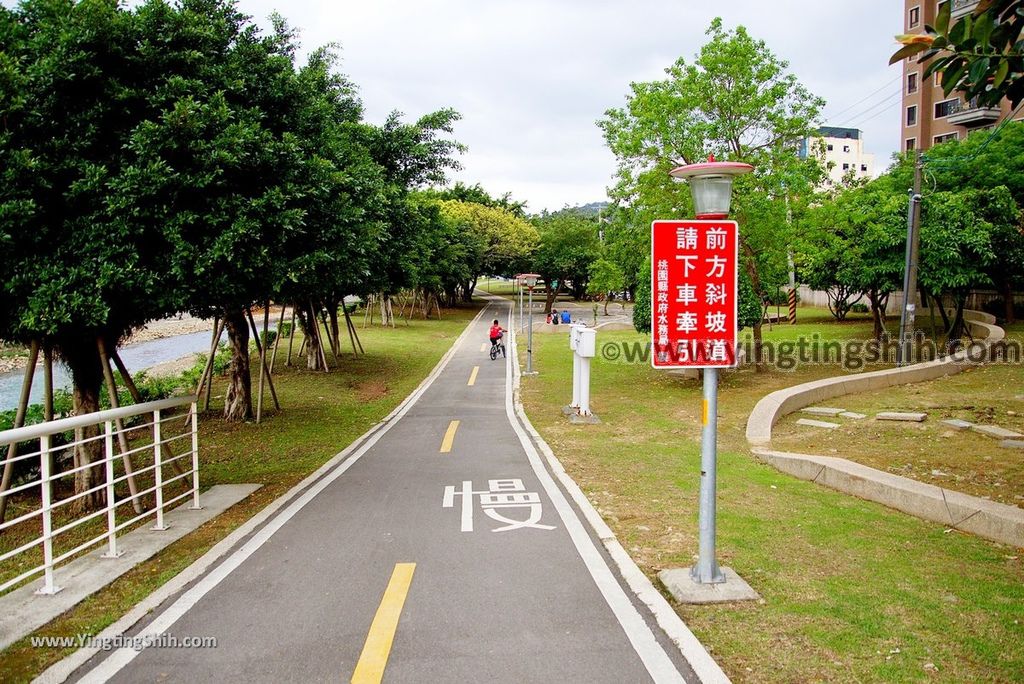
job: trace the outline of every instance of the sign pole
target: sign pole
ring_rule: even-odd
[[[691,570],[692,578],[700,584],[711,584],[724,582],[725,578],[717,563],[716,556],[716,490],[718,369],[710,367],[703,369],[703,397],[701,455],[701,470],[699,504],[699,551],[698,560]]]
[[[728,220],[732,177],[752,171],[751,165],[735,162],[715,162],[712,156],[708,161],[672,169],[670,176],[689,182],[696,220],[653,221],[652,232],[652,364],[654,368],[700,368],[703,372],[702,433],[699,496],[699,544],[697,560],[691,567],[661,570],[658,577],[674,599],[682,603],[707,603],[758,599],[758,594],[731,569],[719,566],[716,559],[717,431],[719,369],[734,367],[737,362],[737,332],[739,324],[739,224]]]
[[[529,375],[533,373],[532,366],[532,353],[533,319],[532,292],[533,288],[529,286],[529,296],[528,294],[529,308],[528,321],[529,321],[527,349],[527,365],[526,374]]]

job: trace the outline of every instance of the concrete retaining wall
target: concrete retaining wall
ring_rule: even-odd
[[[802,479],[818,483],[854,496],[877,502],[898,510],[997,542],[1024,548],[1024,509],[949,490],[875,469],[840,458],[798,454],[754,448],[755,455],[782,471]]]
[[[752,411],[747,423],[746,436],[750,445],[763,446],[770,443],[773,425],[782,417],[806,407],[836,397],[898,385],[920,382],[958,373],[969,364],[964,352],[944,358],[903,367],[863,373],[844,375],[805,383],[773,392],[761,399]],[[1005,331],[995,324],[995,318],[987,313],[975,311],[965,311],[965,318],[975,339],[988,346],[1005,338]]]

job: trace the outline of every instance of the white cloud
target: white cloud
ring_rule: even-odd
[[[333,41],[342,45],[342,70],[358,84],[369,120],[379,121],[396,108],[411,118],[442,107],[453,107],[464,115],[455,135],[469,147],[459,178],[499,194],[510,191],[534,211],[603,199],[615,165],[594,122],[609,108],[622,106],[631,80],[655,80],[678,56],[692,57],[705,40],[704,32],[714,16],[721,15],[727,27],[741,24],[783,58],[804,85],[827,100],[826,117],[842,113],[828,124],[864,128],[866,148],[882,161],[899,147],[899,98],[883,99],[899,91],[899,67],[886,66],[895,44],[892,36],[902,30],[902,4],[888,0],[849,2],[735,0],[730,2],[573,0],[546,1],[444,0],[434,2],[325,0],[240,0],[240,8],[261,20],[276,8],[301,32],[306,49]],[[882,92],[842,112],[883,85]]]

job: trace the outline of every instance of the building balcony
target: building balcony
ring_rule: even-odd
[[[979,0],[951,0],[952,4],[951,11],[951,19],[954,20],[969,14],[972,12],[979,3]]]
[[[986,107],[979,107],[976,100],[972,99],[969,103],[958,103],[954,112],[948,116],[947,121],[951,124],[970,128],[990,124],[999,120],[1002,114],[1000,108]]]

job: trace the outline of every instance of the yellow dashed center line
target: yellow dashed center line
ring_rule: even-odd
[[[369,630],[365,644],[351,679],[352,684],[376,684],[381,682],[393,642],[404,603],[408,594],[415,568],[415,563],[397,563]]]
[[[471,386],[475,385],[476,380],[479,370],[479,366],[474,366],[471,372],[467,385]]]
[[[452,420],[448,427],[443,439],[440,450],[440,453],[448,453],[451,451],[455,436],[459,426],[460,422],[459,420]]]

